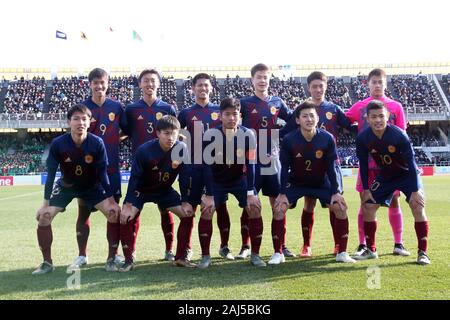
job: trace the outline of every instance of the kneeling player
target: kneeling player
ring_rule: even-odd
[[[346,253],[348,237],[348,227],[347,206],[342,195],[342,186],[339,178],[340,168],[336,163],[337,159],[336,146],[332,135],[324,130],[317,128],[318,116],[315,105],[309,101],[305,101],[295,111],[296,120],[300,127],[284,137],[281,146],[281,192],[276,201],[276,214],[272,224],[272,232],[273,244],[275,252],[268,264],[279,264],[284,262],[281,241],[283,230],[283,221],[287,208],[294,208],[298,199],[308,197],[319,199],[323,207],[330,207],[336,215],[335,227],[339,246],[335,261],[350,263],[356,262]]]
[[[63,212],[68,204],[75,198],[82,199],[90,209],[94,207],[102,212],[110,223],[116,223],[119,215],[120,209],[112,196],[106,170],[108,163],[104,144],[101,139],[87,132],[90,123],[91,113],[85,105],[76,105],[69,110],[67,115],[70,132],[56,138],[52,142],[47,162],[48,175],[45,187],[44,203],[37,213],[38,227],[37,232],[38,242],[43,255],[44,261],[32,274],[36,275],[45,274],[54,271],[51,255],[51,246],[53,238],[51,223],[54,218],[59,212]],[[52,191],[53,184],[58,166],[59,166],[62,174]]]
[[[156,123],[157,138],[147,142],[138,147],[134,158],[126,196],[120,217],[122,246],[125,254],[125,263],[118,271],[127,272],[134,268],[133,247],[133,219],[142,209],[145,203],[152,202],[157,204],[161,212],[173,211],[180,219],[180,224],[177,234],[177,249],[174,264],[183,267],[196,267],[196,265],[187,260],[185,253],[193,228],[193,212],[187,212],[183,209],[180,195],[171,187],[179,173],[180,188],[184,201],[187,188],[183,162],[188,153],[186,145],[178,140],[180,125],[177,119],[173,116],[165,115]]]
[[[367,107],[367,117],[370,127],[362,131],[356,139],[356,149],[360,164],[361,180],[364,188],[363,201],[364,229],[368,248],[359,256],[355,256],[356,260],[373,259],[378,258],[375,241],[375,235],[377,227],[376,213],[380,205],[389,207],[395,191],[399,190],[405,194],[415,220],[415,229],[418,241],[418,252],[417,263],[424,265],[430,264],[430,260],[427,254],[428,220],[424,208],[425,202],[422,184],[414,158],[413,150],[408,137],[404,132],[395,126],[388,124],[388,112],[384,103],[378,100],[372,100]],[[380,170],[373,183],[369,187],[368,163],[369,153],[380,168]]]

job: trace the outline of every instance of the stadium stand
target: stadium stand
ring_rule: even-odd
[[[46,83],[44,78],[35,77],[31,80],[26,80],[23,78],[9,82],[7,88],[3,101],[4,105],[3,112],[9,114],[34,113],[42,112],[44,107]]]
[[[351,107],[353,103],[349,92],[349,88],[344,84],[344,80],[341,78],[332,78],[328,80],[328,87],[326,95],[326,99],[340,106],[344,109],[347,109]]]
[[[86,99],[89,95],[90,91],[88,82],[87,78],[83,76],[79,77],[74,76],[70,78],[64,78],[59,79],[55,78],[52,83],[52,92],[49,103],[47,111],[49,113],[64,113],[72,106]]]
[[[421,113],[440,112],[439,106],[441,105],[439,99],[438,94],[430,81],[426,75],[418,74],[420,75],[395,75],[391,77],[391,81],[396,97],[400,101],[407,112],[416,113],[419,109]]]
[[[450,153],[445,150],[449,147],[449,112],[441,93],[450,96],[450,74],[436,76],[419,74],[415,75],[394,75],[388,77],[388,88],[385,94],[403,103],[407,117],[419,113],[425,123],[435,125],[409,125],[408,133],[416,152],[416,157],[420,165],[450,165]],[[74,76],[46,81],[43,77],[35,77],[30,80],[21,77],[9,81],[2,80],[0,95],[0,124],[6,120],[42,120],[52,121],[58,118],[64,119],[67,108],[85,99],[89,94],[89,86],[87,78],[83,76]],[[15,139],[13,135],[2,134],[0,141],[0,166],[3,174],[26,174],[42,169],[42,155],[49,141],[30,134],[25,142]],[[364,74],[351,77],[330,77],[326,98],[347,110],[354,102],[368,97],[367,78]],[[194,100],[191,89],[193,77],[189,76],[183,80],[177,80],[172,77],[163,77],[159,94],[162,99],[182,109],[193,104]],[[282,97],[291,109],[307,98],[305,78],[279,78],[272,75],[271,79],[270,94]],[[250,79],[237,76],[218,79],[212,74],[213,93],[210,100],[215,103],[228,96],[241,97],[254,94]],[[111,77],[108,93],[109,97],[120,101],[125,105],[139,98],[140,93],[136,77],[130,76]],[[343,131],[338,138],[339,156],[343,167],[355,167],[358,163],[354,146],[354,138]],[[121,143],[120,160],[121,170],[129,170],[131,165],[131,154],[128,139]],[[446,114],[446,121],[438,123],[426,119],[436,114]]]
[[[272,76],[270,83],[269,94],[280,97],[285,101],[287,105],[290,109],[294,109],[298,105],[307,98],[304,88],[300,81],[296,80],[292,77],[287,80],[282,80],[276,77]]]
[[[240,98],[251,95],[253,94],[253,90],[252,85],[249,79],[244,79],[240,78],[237,74],[232,80],[228,74],[227,76],[224,85],[224,96],[229,97],[233,97]]]
[[[45,162],[43,162],[43,154],[48,145],[56,135],[54,134],[30,134],[23,140],[18,140],[12,135],[5,136],[0,146],[0,163],[1,175],[5,176],[8,175],[23,175],[45,171]]]
[[[137,85],[137,78],[131,75],[127,77],[114,77],[110,78],[109,84],[109,88],[107,94],[110,98],[118,101],[125,105],[132,103],[134,100],[134,92]]]

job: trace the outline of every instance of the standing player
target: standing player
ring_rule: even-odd
[[[256,140],[252,131],[238,124],[240,120],[240,105],[239,100],[232,98],[225,98],[220,105],[220,117],[222,125],[215,129],[211,129],[205,132],[205,141],[213,141],[205,144],[204,156],[206,181],[212,180],[213,191],[206,189],[206,195],[203,199],[201,217],[204,223],[199,229],[202,252],[202,259],[198,266],[200,268],[208,268],[211,264],[209,250],[212,233],[212,219],[214,211],[214,206],[220,206],[227,201],[229,192],[237,198],[240,208],[245,208],[249,214],[249,221],[261,219],[261,204],[254,188],[254,181],[256,153]],[[267,264],[258,256],[261,243],[262,228],[255,228],[255,224],[250,224],[251,252],[251,264],[262,268]]]
[[[176,112],[173,106],[157,98],[157,92],[161,81],[159,73],[154,69],[145,69],[140,74],[138,80],[144,98],[127,106],[125,110],[126,128],[125,132],[131,140],[132,144],[132,153],[133,157],[138,147],[144,143],[157,137],[156,128],[157,121],[165,115],[169,115],[176,116]],[[172,261],[174,260],[172,249],[174,238],[174,225],[173,214],[169,211],[161,212],[161,225],[166,243],[165,256],[165,260]],[[140,212],[134,218],[134,234],[133,248],[136,246],[137,236],[139,228],[139,218]]]
[[[49,155],[47,159],[47,169],[48,175],[45,187],[44,203],[37,213],[38,226],[37,235],[39,246],[42,252],[44,261],[32,274],[37,275],[46,274],[54,270],[51,254],[51,247],[53,236],[51,222],[58,213],[65,211],[66,206],[75,198],[81,198],[87,206],[89,210],[94,207],[102,212],[110,223],[116,223],[120,210],[111,193],[107,172],[108,161],[103,141],[98,137],[87,132],[92,114],[86,106],[78,104],[68,110],[67,116],[70,132],[56,138],[51,143]],[[53,189],[56,172],[59,166],[62,175]],[[108,239],[110,248],[114,245]]]
[[[184,168],[186,161],[189,157],[186,145],[178,140],[180,125],[176,117],[168,115],[162,117],[157,123],[155,128],[158,138],[147,142],[140,146],[136,151],[132,166],[128,189],[120,217],[121,227],[121,238],[125,256],[125,264],[120,268],[120,272],[128,272],[134,268],[133,246],[133,219],[142,209],[145,203],[150,202],[156,203],[160,211],[170,210],[180,218],[180,223],[177,235],[177,249],[174,264],[183,267],[197,267],[185,258],[186,250],[192,230],[193,211],[187,212],[183,209],[179,194],[173,189],[172,185],[179,174],[180,189],[182,194],[182,201],[185,202],[185,193],[187,189]]]
[[[119,203],[121,196],[121,180],[119,166],[119,154],[120,134],[121,128],[124,128],[124,124],[123,107],[120,103],[106,97],[108,86],[108,75],[106,71],[100,68],[95,68],[89,73],[88,78],[91,91],[91,95],[83,104],[89,108],[92,114],[91,124],[88,131],[100,137],[104,142],[108,158],[108,163],[107,172],[110,184],[112,194],[116,202]],[[77,269],[88,263],[88,258],[86,252],[88,239],[90,231],[90,223],[89,219],[91,212],[84,202],[78,198],[78,218],[76,226],[79,255],[69,267],[68,270]],[[107,222],[107,233],[108,243],[111,244],[106,265],[106,271],[117,271],[121,261],[117,256],[117,251],[120,239],[120,224],[118,220],[115,223]]]
[[[277,119],[280,118],[287,121],[290,114],[290,111],[285,103],[281,98],[274,96],[269,96],[270,72],[268,67],[264,64],[257,64],[251,68],[251,80],[255,90],[255,95],[241,99],[242,125],[247,128],[254,129],[256,134],[258,147],[259,149],[255,171],[255,186],[257,194],[261,189],[264,196],[268,196],[273,211],[274,202],[279,193],[280,182],[278,173],[275,164],[279,162],[278,155],[278,149],[272,140],[272,131],[276,131]],[[249,219],[248,214],[244,208],[241,218],[242,249],[236,258],[245,259],[249,254],[249,229],[262,230],[260,235],[262,238],[263,222],[262,217],[255,219]],[[283,254],[288,257],[292,257],[296,256],[285,246],[285,233],[282,240],[283,248]],[[282,220],[284,231],[286,228],[286,219]],[[281,222],[273,220],[272,227]]]
[[[191,158],[193,163],[189,167],[190,175],[188,186],[188,210],[195,212],[198,205],[201,205],[201,199],[204,188],[204,165],[202,165],[201,151],[203,138],[203,133],[210,128],[214,128],[220,124],[219,116],[220,112],[219,106],[212,104],[209,100],[212,90],[211,77],[205,73],[198,73],[192,80],[192,89],[195,95],[195,104],[188,108],[181,110],[178,116],[181,128],[186,128],[190,134],[190,142]],[[217,223],[219,228],[221,239],[221,243],[219,253],[224,259],[231,260],[235,260],[228,246],[230,227],[230,219],[226,204],[225,203],[216,208],[217,216]],[[201,235],[200,229],[203,229],[210,222],[200,218],[198,228]],[[200,151],[196,153],[196,145]],[[201,236],[200,241],[203,241]]]
[[[325,130],[333,135],[336,143],[339,135],[339,128],[343,128],[353,133],[357,133],[357,127],[352,125],[345,115],[341,108],[337,105],[331,102],[325,100],[327,85],[327,78],[325,74],[316,70],[307,77],[307,82],[308,90],[311,95],[311,101],[316,107],[317,112],[319,116],[318,128]],[[299,257],[312,257],[311,245],[313,224],[314,224],[314,210],[316,203],[316,199],[306,196],[304,198],[304,206],[301,218],[302,232],[304,243]],[[337,236],[337,231],[335,227],[336,218],[331,206],[329,209],[330,224],[332,228],[333,236],[335,245],[334,250],[334,256],[339,252],[339,240]],[[296,121],[295,112],[289,121],[280,131],[281,138],[293,130],[299,129]],[[342,185],[342,176],[338,176],[338,177]]]
[[[299,128],[285,136],[281,145],[281,191],[276,200],[275,209],[276,220],[281,220],[285,216],[287,208],[294,208],[298,199],[307,196],[313,199],[319,199],[323,207],[331,207],[336,217],[334,221],[337,241],[339,245],[335,261],[350,263],[355,262],[346,251],[348,236],[348,227],[347,206],[342,195],[342,183],[335,142],[332,135],[326,131],[316,127],[319,119],[316,109],[316,104],[310,101],[304,101],[294,112]],[[274,248],[275,252],[268,264],[279,264],[285,261],[282,251],[281,239],[283,230],[280,226],[272,230]]]
[[[389,116],[389,123],[398,127],[403,130],[406,130],[406,121],[402,105],[398,102],[391,99],[385,96],[385,90],[387,87],[387,77],[385,72],[380,69],[373,69],[368,76],[368,84],[370,95],[371,96],[353,105],[346,113],[347,118],[352,122],[358,122],[358,133],[368,127],[367,116],[367,106],[369,102],[375,99],[382,101],[386,105]],[[393,233],[395,242],[393,252],[394,255],[409,256],[410,254],[404,247],[402,238],[403,228],[403,217],[399,201],[399,193],[397,192],[390,203],[389,210],[389,219]],[[359,245],[355,255],[361,255],[367,253],[366,239],[364,231],[364,225],[363,220],[362,209],[360,206],[358,217]],[[374,180],[378,169],[376,163],[371,159],[369,163],[369,185]],[[360,194],[361,201],[363,195],[363,188],[361,183],[360,174],[358,174],[356,189]],[[361,202],[361,206],[364,204]]]
[[[425,201],[419,171],[414,159],[414,153],[408,137],[405,132],[395,126],[388,123],[388,110],[382,101],[372,100],[367,106],[367,117],[370,127],[363,130],[356,139],[356,149],[360,164],[360,173],[363,190],[362,196],[364,220],[364,230],[368,247],[363,254],[354,258],[359,260],[379,258],[376,249],[375,235],[377,227],[376,213],[380,205],[389,206],[397,189],[405,194],[415,220],[415,229],[418,241],[418,254],[417,263],[424,265],[430,264],[430,260],[427,254],[428,220],[424,209]],[[379,170],[372,182],[369,176],[369,154],[378,166]]]

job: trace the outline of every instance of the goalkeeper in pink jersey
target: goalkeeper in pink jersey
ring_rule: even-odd
[[[345,114],[350,121],[358,123],[358,131],[359,133],[369,126],[367,119],[367,106],[369,102],[375,99],[383,102],[387,107],[389,114],[389,123],[395,125],[403,130],[406,130],[406,121],[404,111],[402,105],[398,102],[385,96],[385,90],[387,87],[387,76],[383,69],[374,69],[369,73],[367,82],[369,88],[370,96],[367,98],[354,104]],[[403,245],[402,235],[403,231],[403,217],[399,202],[399,191],[394,193],[394,197],[389,208],[389,219],[393,232],[395,243],[393,253],[394,255],[409,256],[410,254]],[[367,250],[362,209],[360,205],[358,217],[359,245],[354,256],[359,256],[367,254]],[[373,182],[379,170],[374,160],[370,157],[369,162],[369,185]],[[361,181],[360,172],[358,172],[358,176],[356,189],[362,197],[363,187]]]

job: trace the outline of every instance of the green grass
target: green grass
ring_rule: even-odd
[[[75,233],[76,210],[75,201],[69,206],[67,211],[57,216],[53,224],[54,238],[52,252],[56,270],[53,274],[37,277],[30,273],[41,261],[41,254],[37,246],[35,213],[42,202],[43,186],[0,187],[0,228],[1,232],[0,253],[0,299],[203,299],[444,299],[450,299],[450,220],[448,216],[450,205],[450,176],[424,177],[425,188],[427,195],[427,212],[430,221],[429,252],[433,264],[423,267],[415,264],[417,244],[412,216],[402,197],[402,206],[404,213],[404,244],[414,254],[410,257],[396,257],[392,255],[393,242],[386,209],[379,210],[379,225],[377,240],[380,259],[348,265],[335,263],[331,254],[333,246],[327,210],[317,208],[313,238],[313,259],[288,259],[284,265],[259,269],[250,266],[248,261],[227,262],[218,258],[219,234],[215,222],[212,242],[213,266],[206,270],[176,268],[161,260],[164,249],[164,242],[160,226],[160,219],[155,205],[147,204],[141,216],[141,227],[138,240],[138,264],[134,272],[124,274],[104,272],[104,266],[107,250],[105,217],[98,213],[92,215],[89,248],[90,265],[81,271],[81,288],[77,290],[68,290],[66,283],[69,276],[65,272],[65,267],[78,255]],[[350,226],[349,252],[353,252],[357,244],[357,228],[356,215],[359,197],[354,189],[354,178],[344,178],[346,200],[349,206]],[[300,210],[303,202],[299,202],[297,209],[288,211],[287,246],[298,254],[300,244]],[[241,211],[233,197],[229,204],[232,222],[230,246],[236,255],[240,246],[239,216]],[[267,199],[263,198],[265,228],[261,254],[267,262],[272,252],[270,232],[270,212]],[[378,266],[381,271],[381,289],[367,289],[367,268],[371,266]],[[196,227],[193,234],[194,258],[199,258],[200,249]]]

